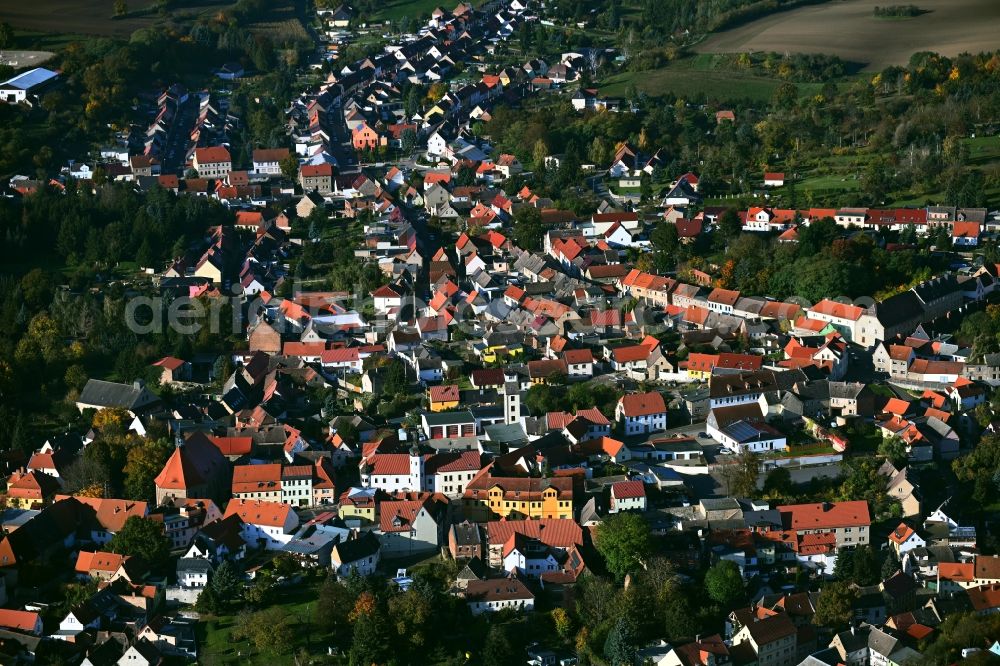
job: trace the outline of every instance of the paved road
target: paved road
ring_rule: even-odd
[[[186,165],[186,153],[192,130],[198,118],[199,106],[199,99],[197,95],[191,93],[186,102],[182,105],[178,114],[170,128],[167,139],[160,155],[162,172],[166,174],[173,173],[182,174]]]

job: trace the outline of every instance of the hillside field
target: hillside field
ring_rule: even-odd
[[[83,0],[38,0],[28,3],[16,0],[0,0],[0,18],[19,30],[43,33],[86,35],[127,38],[136,30],[154,25],[161,17],[154,8],[155,0],[127,0],[128,14],[122,18],[113,18],[113,2],[109,0],[94,2]],[[232,0],[190,0],[185,2],[174,3],[169,12],[171,20],[181,20],[206,12],[215,11],[232,4]]]
[[[709,54],[701,54],[676,61],[655,70],[639,72],[625,72],[611,76],[602,82],[600,89],[602,94],[610,96],[624,96],[629,86],[634,84],[638,90],[654,96],[669,93],[688,99],[703,93],[706,98],[724,101],[742,99],[749,99],[756,102],[768,101],[782,81],[776,78],[751,75],[719,66],[716,58]],[[822,86],[816,83],[797,83],[801,95],[818,93]]]
[[[879,71],[890,65],[905,65],[915,51],[933,51],[947,56],[991,50],[998,47],[997,26],[1000,22],[1000,3],[995,0],[918,0],[915,4],[926,13],[913,18],[888,21],[873,15],[874,6],[891,4],[884,0],[839,0],[835,2],[807,6],[774,14],[708,37],[695,48],[702,53],[729,53],[762,51],[831,54],[852,62],[863,63],[867,71]]]

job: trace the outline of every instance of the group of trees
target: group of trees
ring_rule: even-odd
[[[890,252],[880,247],[868,235],[856,235],[849,239],[840,238],[843,230],[827,217],[799,229],[799,243],[784,243],[754,234],[743,234],[732,239],[722,259],[720,286],[755,295],[766,295],[781,299],[797,297],[813,304],[824,298],[889,295],[930,277],[937,271],[945,267],[944,260],[919,249],[906,249]],[[697,267],[697,258],[686,254],[686,249],[677,247],[672,254],[667,250],[661,251],[654,237],[654,251],[667,263],[686,258]]]
[[[595,545],[608,571],[619,584],[628,577],[631,581],[624,589],[602,577],[590,575],[579,581],[575,607],[565,625],[580,627],[574,640],[577,654],[582,660],[598,654],[611,663],[632,663],[636,650],[653,639],[665,637],[672,642],[685,641],[704,631],[715,629],[725,613],[747,600],[746,586],[738,566],[733,561],[718,561],[706,569],[702,583],[684,582],[670,563],[658,554],[645,520],[637,514],[624,513],[607,517],[596,530]]]
[[[0,432],[6,435],[2,445],[30,450],[39,446],[34,428],[44,422],[90,428],[72,404],[90,377],[96,376],[129,383],[142,378],[156,391],[160,374],[148,364],[168,354],[188,359],[196,352],[222,351],[237,343],[230,332],[203,327],[196,335],[183,335],[167,325],[151,334],[139,334],[129,327],[128,304],[139,286],[108,280],[118,262],[139,258],[138,263],[156,267],[202,243],[207,226],[232,222],[232,214],[216,203],[200,197],[179,196],[157,188],[142,196],[119,184],[109,184],[94,193],[70,186],[65,194],[47,190],[22,200],[0,199],[0,227],[14,256],[27,260],[26,272],[19,278],[0,276],[0,397]],[[137,449],[137,437],[109,427],[103,439],[87,449],[87,469],[81,471],[79,488],[97,481],[137,499],[146,499],[150,486],[145,481],[127,485],[121,471],[130,460],[138,467],[156,464],[162,456],[162,435],[155,433]],[[224,302],[219,320],[231,321],[232,306]],[[146,307],[134,313],[144,321],[153,315]],[[162,306],[165,310],[173,297],[165,292]],[[62,275],[51,272],[51,266],[65,267]],[[102,286],[98,292],[90,289],[95,280]]]
[[[130,418],[126,411],[118,409],[106,409],[96,413],[92,422],[97,438],[72,461],[65,472],[64,488],[67,492],[94,497],[113,497],[150,502],[154,501],[154,480],[173,451],[173,447],[163,432],[152,432],[147,439],[126,431]]]
[[[592,382],[577,382],[567,387],[547,384],[537,384],[532,386],[525,395],[524,403],[533,414],[544,416],[549,411],[567,411],[574,412],[578,409],[586,409],[596,407],[609,418],[613,417],[616,404],[623,393],[606,383]]]

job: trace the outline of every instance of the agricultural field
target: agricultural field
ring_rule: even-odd
[[[639,72],[625,72],[607,78],[600,87],[602,94],[609,96],[624,96],[630,85],[635,85],[639,91],[652,95],[659,95],[669,93],[689,99],[701,95],[708,99],[723,100],[749,99],[753,101],[768,101],[782,81],[776,78],[757,76],[749,76],[745,73],[718,66],[718,59],[709,54],[702,54],[672,62],[656,70]],[[816,94],[820,89],[821,84],[796,84],[802,95]]]
[[[273,0],[269,5],[269,11],[266,18],[252,24],[250,28],[254,33],[267,36],[277,43],[283,43],[291,41],[309,41],[310,37],[299,17],[295,0]]]
[[[862,63],[866,71],[879,71],[890,65],[904,65],[915,51],[932,51],[951,57],[966,51],[974,53],[996,48],[998,43],[996,28],[1000,19],[1000,4],[994,0],[920,0],[915,3],[924,13],[919,16],[891,21],[873,16],[874,7],[887,5],[886,0],[845,0],[817,5],[812,5],[774,14],[711,36],[695,47],[700,53],[726,53],[768,51],[783,53],[827,53],[852,62]]]
[[[58,34],[62,33],[127,38],[137,29],[149,27],[161,18],[155,7],[155,0],[127,0],[128,14],[121,18],[112,18],[113,10],[111,1],[96,3],[85,0],[38,0],[32,3],[19,2],[15,0],[0,0],[0,19],[9,23],[16,29]],[[188,2],[176,3],[170,10],[171,19],[176,20],[203,13],[218,10],[233,3],[227,0],[192,0]]]

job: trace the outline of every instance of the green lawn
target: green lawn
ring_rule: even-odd
[[[831,454],[836,453],[831,444],[824,442],[813,441],[812,443],[806,444],[793,444],[789,441],[789,446],[787,450],[778,453],[778,457],[792,457],[808,455]]]
[[[10,49],[39,50],[58,52],[71,43],[86,41],[94,38],[77,34],[47,33],[18,29],[14,29]]]
[[[688,98],[702,94],[709,98],[725,100],[750,99],[756,101],[768,101],[783,81],[774,78],[751,76],[719,66],[719,57],[711,54],[701,54],[684,58],[652,71],[620,73],[606,79],[601,86],[601,93],[611,96],[624,96],[631,85],[635,84],[636,88],[651,95],[670,93]],[[800,94],[807,95],[819,92],[821,84],[797,84]]]
[[[250,650],[247,643],[234,641],[231,635],[240,609],[233,609],[232,613],[220,617],[209,616],[202,618],[197,625],[200,664],[213,665],[243,664],[264,665],[291,663],[286,654],[276,659],[274,655],[262,654]],[[280,588],[275,592],[276,600],[272,606],[278,606],[291,618],[295,628],[296,642],[295,649],[306,648],[311,655],[325,654],[330,637],[320,633],[311,623],[313,607],[318,596],[319,581],[308,579],[296,585]]]
[[[984,136],[965,139],[964,143],[969,149],[969,163],[975,165],[981,165],[1000,161],[1000,135],[996,136]]]
[[[390,20],[395,21],[407,17],[418,19],[429,17],[436,7],[443,5],[439,0],[385,0],[371,16],[371,20]],[[477,6],[481,4],[483,0],[472,0],[471,4]],[[454,5],[444,4],[449,9],[453,9]]]

